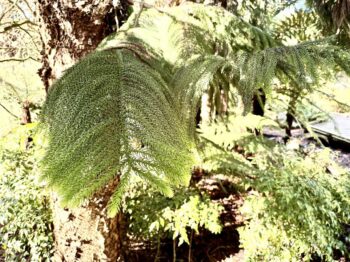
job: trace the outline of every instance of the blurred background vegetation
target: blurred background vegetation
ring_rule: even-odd
[[[41,44],[40,37],[34,15],[35,5],[34,1],[6,1],[2,0],[0,4],[0,117],[1,121],[0,128],[0,135],[3,136],[22,121],[23,111],[23,107],[28,105],[33,113],[34,119],[37,112],[35,108],[41,104],[45,96],[43,85],[39,77],[38,72],[40,65],[40,56]]]

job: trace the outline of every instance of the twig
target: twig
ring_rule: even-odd
[[[20,27],[25,24],[37,25],[35,23],[29,20],[26,20],[22,22],[15,22],[12,24],[8,26],[4,27],[4,30],[0,32],[0,33],[4,33],[14,28]]]
[[[173,241],[173,262],[176,262],[176,237]]]
[[[32,13],[33,15],[34,13],[34,12],[32,8],[28,2],[27,0],[23,0],[26,4],[28,8]]]
[[[136,14],[136,16],[134,22],[134,26],[135,28],[138,24],[138,21],[142,12],[144,8],[144,3],[142,0],[139,4],[140,8]]]
[[[137,1],[133,0],[127,0],[127,2],[131,5],[138,4],[143,7],[148,8],[153,8],[156,6],[143,2],[145,1],[140,0],[142,1],[135,0]]]
[[[16,6],[21,12],[26,19],[29,19],[27,16],[26,12],[22,9],[18,3],[18,1],[17,1],[14,3],[13,1],[9,0],[9,2],[15,5],[16,5]]]
[[[10,88],[13,92],[17,98],[18,100],[18,102],[23,103],[23,101],[21,97],[17,91],[18,90],[19,90],[21,89],[15,86],[11,83],[1,78],[0,77],[0,82],[4,83],[6,88],[6,86],[7,86],[11,87]]]
[[[15,6],[16,5],[12,4],[11,7],[8,8],[8,9],[3,12],[3,13],[0,17],[0,21],[4,18],[6,14],[12,10]]]
[[[160,234],[158,234],[157,249],[155,257],[155,261],[154,259],[155,262],[159,261],[160,249]]]
[[[2,104],[0,102],[0,106],[8,113],[15,118],[17,119],[20,117],[17,116],[8,109]]]
[[[193,237],[193,229],[191,229],[191,232],[189,245],[188,260],[188,262],[191,262],[192,261],[191,256],[191,249]]]
[[[22,28],[24,27],[19,27],[19,29],[20,29],[26,33],[31,39],[31,40],[35,47],[38,52],[40,52],[40,51],[33,37],[29,31],[29,30]]]
[[[346,103],[340,101],[331,95],[319,89],[315,89],[315,91],[320,93],[321,94],[334,101],[338,104],[345,107],[350,108],[350,105]]]
[[[5,62],[15,61],[18,62],[23,62],[28,60],[32,60],[37,62],[41,62],[39,60],[31,56],[24,58],[12,58],[2,59],[1,58],[0,63]]]

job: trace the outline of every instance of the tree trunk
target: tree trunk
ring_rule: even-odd
[[[82,57],[94,50],[104,37],[116,30],[117,26],[125,17],[118,16],[118,21],[116,20],[117,14],[123,13],[123,6],[112,4],[117,1],[107,0],[37,0],[37,13],[42,43],[42,66],[39,73],[45,86],[45,90],[48,91],[53,82],[62,75],[63,71],[70,67]],[[84,261],[88,262],[97,261],[116,261],[120,254],[121,247],[120,228],[120,214],[113,219],[107,218],[106,205],[118,181],[114,181],[81,207],[72,209],[64,209],[60,207],[57,194],[53,196],[53,212],[55,247],[54,261]]]
[[[43,46],[42,53],[42,67],[39,71],[40,76],[45,85],[46,91],[50,87],[53,81],[61,76],[63,71],[72,65],[78,60],[95,49],[102,39],[110,33],[114,32],[124,17],[119,16],[117,22],[116,15],[125,8],[127,4],[115,6],[111,0],[38,0],[37,9],[39,19],[41,38]]]
[[[118,258],[121,258],[121,244],[122,240],[121,215],[118,215],[112,219],[107,217],[106,205],[116,186],[119,182],[115,180],[100,192],[96,194],[93,198],[85,203],[80,207],[72,209],[62,208],[59,204],[59,200],[56,194],[53,194],[53,215],[55,246],[55,252],[53,261],[65,261],[69,262],[78,261],[90,262],[95,261],[118,261]]]
[[[25,125],[26,124],[32,123],[31,117],[30,108],[31,103],[27,100],[25,100],[24,102],[23,100],[22,107],[22,112],[21,125]]]

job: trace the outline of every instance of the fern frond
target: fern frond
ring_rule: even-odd
[[[189,136],[193,136],[195,131],[195,118],[199,104],[199,102],[204,92],[207,91],[208,87],[214,76],[218,71],[223,69],[229,62],[221,56],[212,56],[200,56],[188,62],[187,65],[179,69],[174,75],[171,86],[173,86],[175,96],[180,104],[182,120],[188,126]]]
[[[155,9],[145,9],[138,18],[137,27],[132,21],[124,26],[118,34],[110,37],[101,44],[101,49],[118,46],[122,41],[140,44],[146,47],[147,52],[155,57],[151,63],[153,68],[160,72],[167,82],[171,81],[173,74],[182,69],[183,65],[199,56],[219,56],[236,64],[236,69],[230,72],[231,76],[219,77],[219,71],[210,78],[215,80],[210,82],[214,94],[221,93],[217,89],[232,83],[243,97],[247,112],[250,107],[253,94],[260,88],[268,89],[270,82],[274,77],[292,83],[293,89],[289,94],[298,93],[305,89],[311,91],[312,84],[316,85],[320,72],[334,70],[334,66],[339,66],[346,71],[350,69],[348,61],[343,57],[348,57],[348,51],[342,50],[334,45],[333,40],[327,39],[286,47],[282,45],[279,40],[275,40],[267,33],[262,30],[247,23],[238,17],[221,8],[191,3],[187,3],[181,6],[159,10]],[[305,19],[299,13],[294,17],[290,18],[291,23],[314,23],[315,18],[311,14]],[[192,84],[190,79],[186,84]],[[186,82],[185,78],[182,82]]]
[[[260,50],[277,45],[270,35],[260,29],[245,22],[240,18],[222,8],[212,6],[208,6],[188,2],[182,5],[175,7],[160,9],[144,9],[137,19],[137,26],[134,22],[135,18],[131,17],[127,23],[123,25],[117,33],[106,38],[99,46],[99,50],[111,48],[118,46],[120,42],[126,42],[137,43],[146,47],[148,52],[156,55],[158,59],[169,64],[173,67],[180,66],[192,56],[201,55],[219,55],[225,57],[240,50],[251,51],[256,50]]]
[[[43,122],[48,129],[49,142],[46,156],[43,161],[44,171],[44,178],[62,195],[63,203],[73,206],[90,197],[121,173],[123,182],[129,175],[137,175],[150,182],[165,194],[171,195],[173,186],[188,184],[191,168],[193,164],[193,143],[178,114],[178,108],[174,99],[170,99],[164,94],[169,94],[169,88],[159,74],[142,61],[130,51],[120,49],[93,53],[84,59],[68,71],[52,88],[43,109]],[[127,181],[121,183],[117,192],[113,196],[110,203],[111,214],[118,210],[120,198],[127,185]]]
[[[183,115],[190,115],[188,119],[193,119],[189,123],[193,124],[194,118],[198,108],[198,103],[202,94],[209,89],[210,84],[216,76],[220,74],[220,82],[227,82],[237,89],[243,101],[246,113],[250,111],[253,96],[256,91],[261,88],[267,93],[271,92],[271,83],[274,78],[278,78],[285,82],[290,82],[289,89],[276,90],[288,96],[296,103],[298,99],[310,93],[314,90],[318,83],[321,73],[327,73],[334,72],[335,68],[339,67],[345,71],[349,71],[349,63],[350,53],[338,47],[333,45],[327,40],[308,42],[293,46],[285,46],[270,48],[260,51],[252,53],[242,52],[238,52],[234,55],[225,58],[217,55],[207,56],[201,56],[190,61],[174,75],[173,86],[180,102],[185,111]],[[230,92],[235,91],[231,88]]]

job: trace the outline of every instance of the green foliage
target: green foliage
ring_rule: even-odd
[[[201,163],[203,168],[213,173],[221,173],[245,179],[253,175],[256,168],[251,161],[256,155],[270,151],[276,146],[275,142],[267,140],[260,136],[255,136],[252,131],[257,130],[261,132],[264,127],[274,128],[278,127],[277,123],[264,117],[249,114],[245,116],[231,116],[225,121],[217,121],[208,125],[201,126],[200,130],[200,141],[199,146],[203,162]]]
[[[319,39],[323,36],[317,26],[318,19],[314,12],[299,10],[284,18],[276,23],[273,33],[274,33],[274,38],[278,40],[287,45],[293,43],[299,43],[303,41],[307,41]]]
[[[43,161],[44,169],[44,178],[63,196],[63,203],[74,205],[91,196],[121,173],[121,180],[119,188],[112,197],[109,203],[110,215],[114,215],[119,208],[120,200],[127,186],[130,176],[137,175],[149,182],[168,197],[173,194],[172,187],[179,185],[187,185],[189,181],[193,159],[192,149],[194,145],[191,139],[187,134],[186,129],[178,114],[179,108],[172,96],[168,87],[157,72],[153,70],[129,51],[123,50],[111,50],[102,52],[97,52],[87,57],[66,73],[64,77],[53,86],[43,109],[44,115],[43,121],[47,124],[49,133],[49,145],[47,154]]]
[[[260,117],[260,125],[258,120],[251,121],[249,115],[246,122],[239,117],[234,121],[209,126],[202,136],[205,143],[203,149],[205,162],[204,166],[213,171],[239,176],[246,188],[251,188],[242,210],[247,220],[247,224],[239,230],[241,242],[247,261],[309,261],[311,255],[316,254],[328,261],[332,261],[334,248],[346,253],[345,243],[341,241],[341,237],[346,235],[343,225],[350,222],[350,189],[347,182],[350,177],[350,173],[336,165],[332,159],[329,150],[313,151],[303,153],[287,150],[285,146],[268,141],[261,137],[252,137],[246,130],[272,124],[265,119]],[[245,122],[243,126],[238,125]],[[331,174],[328,170],[332,170]]]
[[[249,183],[257,193],[250,195],[244,205],[243,211],[250,222],[240,231],[242,245],[248,258],[254,261],[258,259],[273,261],[293,261],[308,260],[315,253],[327,261],[332,261],[334,248],[346,252],[346,246],[340,239],[341,235],[346,233],[342,225],[350,222],[350,206],[349,195],[350,189],[347,182],[350,174],[340,170],[335,174],[326,172],[327,168],[335,165],[330,159],[328,149],[304,157],[274,149],[273,152],[264,155],[260,154],[253,161],[260,169],[254,180]]]
[[[0,245],[3,250],[6,261],[49,261],[53,251],[53,239],[52,232],[51,215],[48,197],[43,190],[43,184],[38,182],[38,161],[34,153],[34,148],[25,150],[25,143],[23,143],[30,134],[27,127],[22,127],[11,133],[8,138],[1,140],[0,157]]]
[[[263,88],[268,94],[271,82],[275,77],[292,83],[284,94],[293,98],[293,107],[300,96],[312,91],[312,84],[317,83],[320,68],[318,64],[339,65],[345,70],[349,69],[349,54],[333,45],[330,39],[288,47],[271,47],[275,45],[268,34],[220,8],[190,3],[176,7],[160,10],[153,8],[136,12],[116,34],[107,38],[94,53],[83,59],[69,70],[51,89],[43,109],[43,120],[48,132],[48,150],[43,162],[44,178],[61,194],[64,204],[75,206],[90,197],[116,177],[121,175],[121,183],[109,202],[109,212],[112,217],[120,208],[120,200],[127,187],[131,176],[140,176],[166,195],[171,196],[173,187],[188,184],[191,168],[196,162],[196,149],[195,119],[202,94],[210,88],[231,92],[232,98],[236,89],[241,96],[247,112],[250,108],[253,95],[257,89]],[[245,39],[244,43],[236,38],[241,35]]]
[[[179,240],[179,246],[184,242],[189,243],[189,239],[188,234],[190,230],[198,234],[200,229],[204,228],[215,234],[220,233],[222,228],[219,219],[223,207],[218,204],[211,201],[208,196],[201,193],[194,189],[183,189],[177,190],[175,196],[170,199],[158,193],[142,182],[137,182],[128,192],[125,197],[123,208],[124,213],[128,216],[128,230],[131,235],[143,239],[158,239],[166,237]]]
[[[287,0],[289,1],[281,0],[274,0],[270,1],[260,0],[247,0],[245,1],[236,1],[235,6],[232,11],[236,15],[239,17],[242,17],[243,20],[248,23],[258,27],[264,30],[270,30],[273,23],[278,17],[284,15],[284,11],[291,9],[296,5],[297,0]]]
[[[195,68],[188,65],[187,61],[191,61],[190,57],[214,55],[226,59],[230,64],[230,68],[223,71],[212,71],[213,76],[210,80],[210,87],[216,90],[223,90],[232,92],[233,87],[238,89],[240,94],[245,96],[245,101],[248,109],[253,94],[260,88],[264,88],[265,93],[269,93],[270,81],[276,77],[284,84],[288,84],[288,90],[282,90],[289,96],[293,98],[292,107],[300,100],[299,93],[309,94],[317,84],[322,71],[333,72],[337,66],[348,72],[349,67],[349,53],[335,45],[335,40],[331,38],[289,47],[283,46],[281,42],[289,31],[288,38],[301,38],[298,40],[312,40],[319,37],[312,26],[316,21],[311,12],[304,16],[301,13],[281,21],[282,25],[278,26],[269,34],[269,30],[264,31],[260,28],[246,22],[239,17],[220,8],[206,6],[190,3],[177,7],[158,9],[146,9],[135,13],[116,35],[112,35],[106,38],[100,46],[101,50],[113,47],[128,47],[143,53],[148,52],[153,59],[150,59],[155,69],[167,79],[173,73],[186,67]],[[308,30],[301,30],[305,33],[310,31],[314,36],[299,37],[294,28],[294,24],[302,24]],[[286,4],[280,3],[278,8],[274,7],[276,12],[282,11]],[[187,85],[182,80],[182,85],[185,90]],[[193,69],[188,75],[194,74]],[[141,45],[145,50],[140,50]]]

